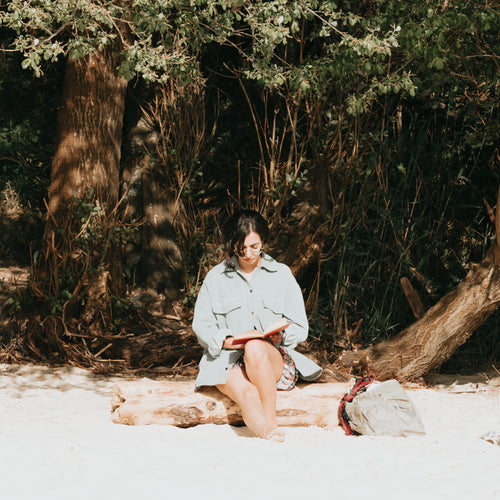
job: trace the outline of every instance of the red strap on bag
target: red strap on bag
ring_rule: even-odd
[[[345,435],[352,435],[353,433],[351,426],[349,424],[349,419],[345,407],[346,402],[351,402],[358,393],[364,392],[369,385],[374,381],[374,376],[368,376],[366,377],[358,378],[353,386],[349,392],[344,395],[340,402],[338,410],[338,419],[340,424],[344,430]]]

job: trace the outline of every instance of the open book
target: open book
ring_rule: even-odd
[[[245,336],[240,336],[237,338],[232,338],[232,345],[239,345],[244,344],[250,340],[257,339],[264,339],[269,337],[286,329],[290,324],[285,318],[282,318],[277,320],[272,323],[261,333],[257,333],[253,332]]]

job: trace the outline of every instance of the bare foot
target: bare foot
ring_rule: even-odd
[[[285,432],[281,429],[277,428],[273,428],[265,437],[265,439],[270,440],[276,442],[284,442],[285,438]]]

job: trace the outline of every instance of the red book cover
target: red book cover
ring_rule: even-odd
[[[272,323],[265,329],[263,333],[255,334],[254,333],[232,339],[232,345],[239,345],[244,344],[250,340],[257,339],[264,339],[283,330],[287,328],[291,324],[284,318],[282,318]]]

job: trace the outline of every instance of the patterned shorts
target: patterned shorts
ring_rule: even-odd
[[[284,368],[283,373],[281,377],[277,382],[276,386],[278,390],[282,390],[287,391],[292,390],[295,386],[298,379],[298,372],[294,362],[287,350],[280,345],[272,344],[278,349],[281,354],[283,358],[284,364]],[[245,365],[244,360],[242,355],[238,360],[234,362],[231,368],[237,368],[244,369]]]

